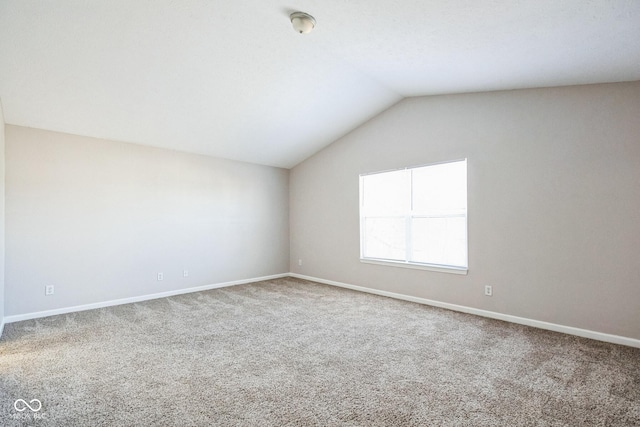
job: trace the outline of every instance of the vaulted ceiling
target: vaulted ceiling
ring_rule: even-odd
[[[403,98],[413,96],[623,81],[640,80],[640,0],[297,0],[286,2],[275,0],[115,0],[103,1],[59,0],[0,0],[0,94],[6,123],[161,147],[286,168],[293,166]],[[298,10],[312,14],[318,22],[314,31],[306,36],[293,31],[288,14]]]

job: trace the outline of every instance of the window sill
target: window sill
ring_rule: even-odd
[[[460,267],[446,266],[426,264],[422,264],[403,262],[390,261],[374,259],[365,259],[361,258],[360,261],[363,263],[381,265],[395,267],[415,269],[432,271],[446,273],[464,275],[468,274],[468,269]]]

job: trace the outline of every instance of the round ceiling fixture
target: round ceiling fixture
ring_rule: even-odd
[[[295,31],[302,34],[306,34],[312,31],[315,26],[316,22],[314,18],[310,15],[306,13],[302,12],[295,12],[290,15],[291,22]]]

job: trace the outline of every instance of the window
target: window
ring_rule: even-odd
[[[411,267],[463,273],[467,272],[467,159],[460,161],[370,174],[360,175],[360,216],[361,258],[362,262],[387,263]]]

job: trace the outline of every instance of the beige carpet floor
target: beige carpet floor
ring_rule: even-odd
[[[0,341],[0,426],[83,426],[640,426],[640,350],[536,329],[294,279],[282,279],[10,324]]]

